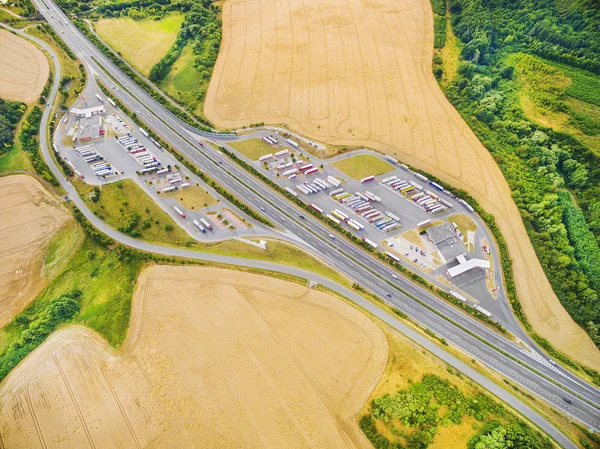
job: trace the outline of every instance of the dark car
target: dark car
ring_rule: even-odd
[[[566,403],[571,404],[572,404],[572,402],[569,398],[563,397],[563,399]]]
[[[299,215],[299,218],[304,219],[305,219],[305,216],[303,215]]]

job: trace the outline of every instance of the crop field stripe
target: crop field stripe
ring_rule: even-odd
[[[58,359],[55,357],[53,357],[53,361],[68,392],[70,398],[77,412],[80,421],[84,430],[89,443],[92,448],[96,449],[96,446],[90,433],[89,429],[82,411],[74,394],[71,386]]]

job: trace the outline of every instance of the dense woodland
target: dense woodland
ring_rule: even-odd
[[[10,150],[14,143],[14,135],[17,125],[26,109],[26,105],[20,102],[6,101],[0,98],[0,155]]]
[[[454,32],[461,42],[461,59],[455,79],[445,88],[446,94],[497,161],[513,191],[513,196],[544,269],[561,302],[577,323],[585,327],[599,347],[598,326],[600,322],[600,279],[597,272],[600,262],[600,158],[598,149],[588,148],[571,136],[539,125],[526,117],[519,102],[513,62],[515,55],[535,55],[549,62],[559,64],[578,76],[569,95],[578,96],[594,105],[598,95],[592,87],[600,75],[600,4],[591,0],[450,0],[451,23]],[[535,93],[550,108],[562,107],[561,99],[552,93],[552,86],[548,86],[548,91]],[[595,119],[587,116],[589,129],[593,132]],[[441,67],[436,65],[433,71],[439,78]],[[539,67],[529,71],[537,77]],[[540,79],[533,79],[533,85],[541,85]],[[581,67],[595,72],[584,72]]]

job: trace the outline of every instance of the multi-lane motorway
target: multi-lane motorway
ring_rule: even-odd
[[[176,149],[258,211],[262,206],[268,218],[284,227],[306,243],[308,250],[372,292],[406,313],[415,321],[430,329],[477,360],[498,371],[532,393],[553,404],[593,428],[600,429],[600,391],[569,373],[538,362],[522,351],[519,346],[435,297],[422,288],[401,277],[395,278],[393,270],[361,249],[340,238],[332,240],[328,237],[330,230],[320,222],[307,215],[304,220],[297,217],[302,213],[297,207],[266,187],[242,169],[208,147],[200,148],[190,134],[192,130],[148,95],[116,67],[74,27],[56,5],[46,0],[34,0],[38,8],[54,29],[83,62],[89,71],[109,86],[117,84],[107,75],[107,71],[122,88],[112,92],[118,98]],[[130,239],[103,226],[102,230],[123,243],[150,251],[173,254],[174,249],[158,247],[147,248],[140,242]],[[547,422],[542,426],[564,446],[574,447]],[[85,207],[81,201],[77,203],[96,226],[102,225]],[[190,251],[178,250],[177,254],[197,258],[206,258]],[[76,195],[72,187],[61,177],[64,186],[71,195]],[[409,297],[404,291],[420,299],[420,303]],[[571,404],[566,403],[564,398],[570,399]],[[503,355],[498,348],[511,356]]]

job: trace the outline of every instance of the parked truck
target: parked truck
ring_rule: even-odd
[[[206,233],[206,229],[196,220],[193,220],[194,225],[203,233]]]
[[[365,237],[364,236],[363,241],[371,246],[376,249],[377,247],[378,249],[378,245],[374,242]]]

